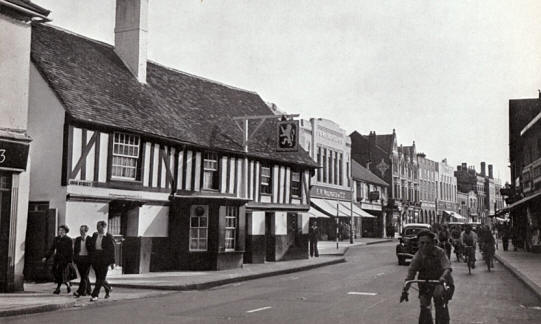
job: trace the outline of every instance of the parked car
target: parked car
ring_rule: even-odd
[[[424,230],[430,230],[431,228],[430,224],[418,223],[411,223],[403,226],[402,232],[399,237],[399,243],[396,247],[396,253],[398,260],[398,265],[405,265],[407,260],[413,258],[418,249],[417,240],[417,234]]]

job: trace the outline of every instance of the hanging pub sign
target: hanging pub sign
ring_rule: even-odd
[[[294,152],[298,151],[299,141],[299,120],[287,120],[285,121],[279,121],[277,124],[277,143],[276,152]]]
[[[10,141],[0,140],[0,169],[14,170],[19,171],[25,171],[26,169],[29,150],[29,144]]]

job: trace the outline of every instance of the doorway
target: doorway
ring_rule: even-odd
[[[25,264],[23,273],[25,280],[38,281],[48,281],[53,279],[49,268],[52,267],[52,259],[45,265],[40,261],[52,244],[55,236],[57,221],[56,209],[49,209],[49,202],[30,202],[29,205],[26,234],[25,251]]]
[[[273,235],[272,230],[272,223],[274,214],[272,213],[266,212],[265,215],[265,250],[266,252],[265,257],[265,261],[275,261],[275,247]]]

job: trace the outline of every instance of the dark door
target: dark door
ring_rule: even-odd
[[[10,229],[11,199],[11,173],[0,172],[0,292],[4,292],[8,290],[8,283],[9,267],[10,261],[8,255]]]
[[[272,230],[272,219],[273,213],[265,213],[265,242],[266,248],[265,246],[266,255],[265,260],[268,261],[275,261],[275,250],[274,252],[275,246],[273,236],[271,232]]]
[[[56,228],[56,209],[49,209],[49,202],[30,202],[29,206],[26,235],[25,250],[25,265],[23,273],[25,280],[37,281],[52,280],[52,276],[49,268],[52,263],[52,257],[49,261],[47,265],[42,264],[41,260],[45,255],[52,243],[55,236]]]

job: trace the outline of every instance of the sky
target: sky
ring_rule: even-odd
[[[485,0],[481,1],[387,0],[375,1],[359,0],[324,1],[308,0],[149,0],[149,59],[185,72],[256,92],[266,101],[275,103],[282,111],[301,114],[301,118],[324,118],[333,120],[348,132],[387,134],[396,129],[399,144],[408,145],[415,141],[418,152],[426,153],[427,158],[437,161],[447,158],[452,167],[465,162],[479,170],[481,160],[494,165],[494,174],[505,182],[509,180],[508,125],[508,99],[536,98],[541,87],[541,0]],[[115,0],[33,0],[38,4],[52,11],[53,24],[101,41],[113,44]]]

